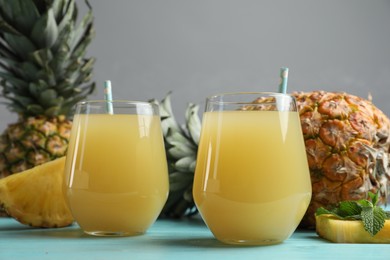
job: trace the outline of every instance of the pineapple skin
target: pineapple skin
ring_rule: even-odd
[[[386,203],[389,190],[390,172],[388,159],[390,143],[390,122],[388,117],[368,100],[342,92],[335,92],[316,91],[307,93],[292,93],[296,99],[299,112],[312,184],[312,200],[300,226],[306,228],[315,228],[315,212],[319,207],[330,208],[336,205],[339,201],[366,199],[369,191],[375,193],[379,190],[380,203]]]
[[[316,216],[316,232],[320,237],[335,243],[390,243],[390,220],[386,220],[384,226],[375,236],[371,236],[364,228],[362,221],[358,220],[342,220],[338,219],[334,216],[329,214],[322,215]]]
[[[25,119],[22,118],[19,122],[9,125],[0,137],[0,178],[6,177],[14,173],[18,173],[63,156],[66,154],[72,122],[64,116],[53,117],[49,118],[44,116],[38,116],[34,117],[29,117]]]

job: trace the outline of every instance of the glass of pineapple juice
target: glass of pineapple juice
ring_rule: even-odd
[[[162,132],[159,113],[157,105],[145,102],[119,101],[86,101],[77,104],[72,127],[65,167],[65,178],[63,190],[72,214],[82,230],[88,234],[99,236],[128,236],[142,234],[154,223],[161,211],[167,199],[169,187],[168,172]],[[106,112],[108,104],[112,109],[113,113]]]
[[[311,197],[311,184],[303,137],[296,105],[294,98],[288,94],[270,93],[226,93],[207,98],[203,120],[193,187],[193,196],[197,207],[203,219],[215,237],[222,242],[229,244],[248,245],[257,245],[278,244],[288,238],[294,232],[308,207]]]

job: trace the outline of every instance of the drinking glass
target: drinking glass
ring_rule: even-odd
[[[230,244],[255,245],[263,245],[280,243],[289,237],[295,230],[308,207],[311,197],[311,184],[303,137],[296,105],[294,98],[288,94],[270,93],[227,93],[209,97],[206,101],[206,107],[203,119],[194,180],[193,193],[195,203],[203,219],[216,238],[222,242]]]
[[[66,161],[65,170],[65,178],[63,190],[73,216],[83,230],[88,234],[99,236],[125,236],[143,234],[155,221],[167,200],[169,185],[167,165],[159,114],[157,105],[145,102],[119,101],[89,101],[78,103],[76,107]]]

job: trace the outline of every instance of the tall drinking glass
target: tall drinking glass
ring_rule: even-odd
[[[268,93],[229,93],[208,97],[203,120],[194,181],[193,192],[194,200],[203,219],[216,238],[225,243],[232,244],[255,245],[277,244],[288,238],[295,230],[308,207],[311,197],[311,184],[308,166],[298,112],[294,98],[288,94]]]
[[[73,216],[83,230],[89,234],[101,236],[120,236],[142,234],[154,223],[167,199],[169,184],[167,166],[159,114],[157,105],[144,102],[118,101],[88,101],[77,104],[66,161],[65,172],[64,191]],[[112,108],[113,113],[106,111],[111,111],[107,106]]]

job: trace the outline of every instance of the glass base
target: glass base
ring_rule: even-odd
[[[107,237],[118,237],[131,236],[135,236],[144,234],[146,232],[126,232],[118,231],[120,232],[114,231],[84,231],[86,234],[94,236]]]
[[[279,244],[283,242],[283,240],[275,239],[270,239],[252,240],[233,239],[217,239],[223,243],[232,245],[251,246],[271,245]]]

